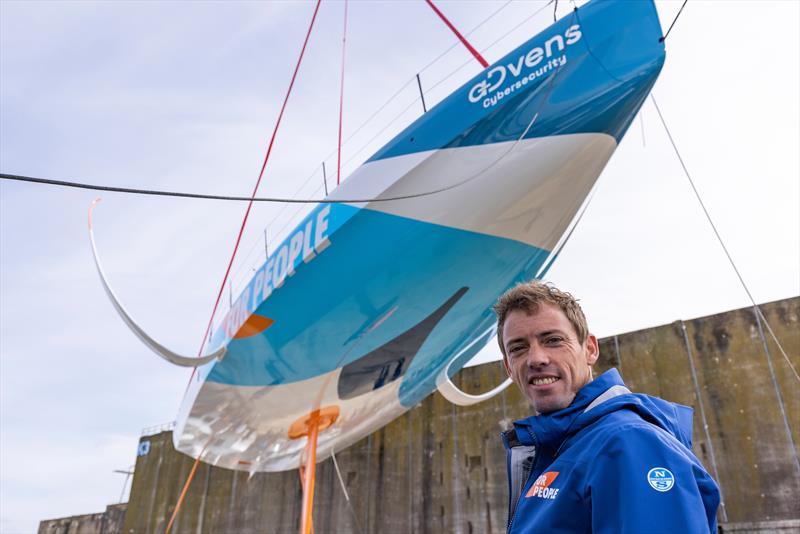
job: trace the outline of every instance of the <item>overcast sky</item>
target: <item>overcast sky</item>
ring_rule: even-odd
[[[314,5],[306,2],[1,2],[0,7],[0,168],[2,172],[121,186],[239,195],[250,194]],[[104,294],[93,266],[86,228],[86,212],[95,192],[1,181],[0,200],[0,532],[34,532],[40,519],[100,511],[118,499],[124,478],[111,472],[133,465],[140,429],[174,419],[190,372],[174,368],[147,351],[119,320]],[[705,202],[755,298],[761,302],[800,295],[800,82],[800,2],[691,1],[667,40],[667,63],[653,91]],[[593,202],[547,278],[580,297],[595,334],[605,336],[745,306],[748,302],[701,212],[649,101],[602,175]],[[95,213],[95,232],[107,275],[122,301],[150,334],[176,352],[196,354],[246,206],[236,203],[105,194]],[[427,69],[421,70],[456,41],[422,0],[415,2],[350,2],[344,132],[354,139],[343,147],[344,175],[421,112],[414,75],[420,72],[429,108],[480,69],[459,45]],[[334,178],[343,2],[324,2],[260,192],[261,196],[317,196],[323,188],[321,164],[325,159],[330,182]],[[469,37],[491,63],[553,20],[550,6],[490,47],[545,3],[511,2]],[[296,208],[257,204],[241,246],[234,282],[238,288],[264,254],[263,228],[277,240]],[[440,2],[455,25],[466,32],[503,6],[503,2]],[[664,28],[674,19],[681,2],[657,3]],[[400,88],[398,96],[361,130],[355,130]]]

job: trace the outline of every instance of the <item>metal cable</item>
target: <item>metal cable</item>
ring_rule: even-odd
[[[681,319],[681,328],[686,350],[693,383],[700,413],[706,442],[708,444],[709,454],[715,482],[716,482],[720,493],[720,503],[721,519],[723,523],[727,523],[728,519],[722,486],[719,475],[713,443],[710,436],[709,427],[704,407],[704,405],[694,362],[693,351],[692,351],[685,322]]]
[[[360,524],[358,520],[357,515],[353,507],[351,502],[335,456],[335,451],[331,449],[331,456],[337,476],[339,481],[347,503],[349,509],[351,513],[358,532],[361,533],[363,532]]]
[[[752,295],[749,289],[726,246],[704,203],[679,151],[657,103],[654,94],[651,92],[650,97],[653,103],[670,142],[683,170],[685,175],[689,182],[696,198],[718,241],[726,257],[737,277],[752,305],[757,311],[771,336],[795,377],[800,383],[800,376],[788,356],[782,345],[768,323]]]
[[[677,21],[688,1],[689,0],[684,0],[684,1],[678,13],[668,29],[665,35],[659,39],[659,42],[664,42],[675,24]]]

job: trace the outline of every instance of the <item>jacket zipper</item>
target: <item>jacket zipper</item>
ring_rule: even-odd
[[[509,516],[507,527],[507,533],[510,533],[518,508],[519,503],[524,494],[532,473],[535,471],[536,460],[538,455],[537,453],[539,449],[538,442],[535,434],[532,430],[528,430],[534,442],[534,450],[530,469],[527,474],[520,493],[513,505],[512,512]]]

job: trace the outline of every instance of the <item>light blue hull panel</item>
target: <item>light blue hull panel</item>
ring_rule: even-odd
[[[407,355],[401,367],[405,385],[401,390],[403,404],[413,405],[431,392],[432,381],[424,393],[419,389],[473,335],[479,334],[491,316],[490,305],[502,291],[518,281],[531,278],[550,252],[506,239],[454,229],[345,205],[332,205],[329,218],[334,229],[340,221],[348,221],[329,235],[330,245],[311,261],[296,265],[294,276],[290,276],[254,312],[276,321],[260,335],[230,341],[225,358],[214,366],[206,380],[232,385],[262,386],[284,384],[306,379],[346,366],[372,352],[412,328],[437,309],[462,288],[467,288],[419,348],[419,352]],[[391,316],[370,332],[370,327],[391,311]]]

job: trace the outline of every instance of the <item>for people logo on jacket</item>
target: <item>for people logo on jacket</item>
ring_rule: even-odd
[[[550,487],[553,482],[559,474],[559,472],[551,471],[542,474],[538,477],[529,491],[526,495],[526,497],[536,497],[550,500],[555,499],[558,493],[559,489]]]

